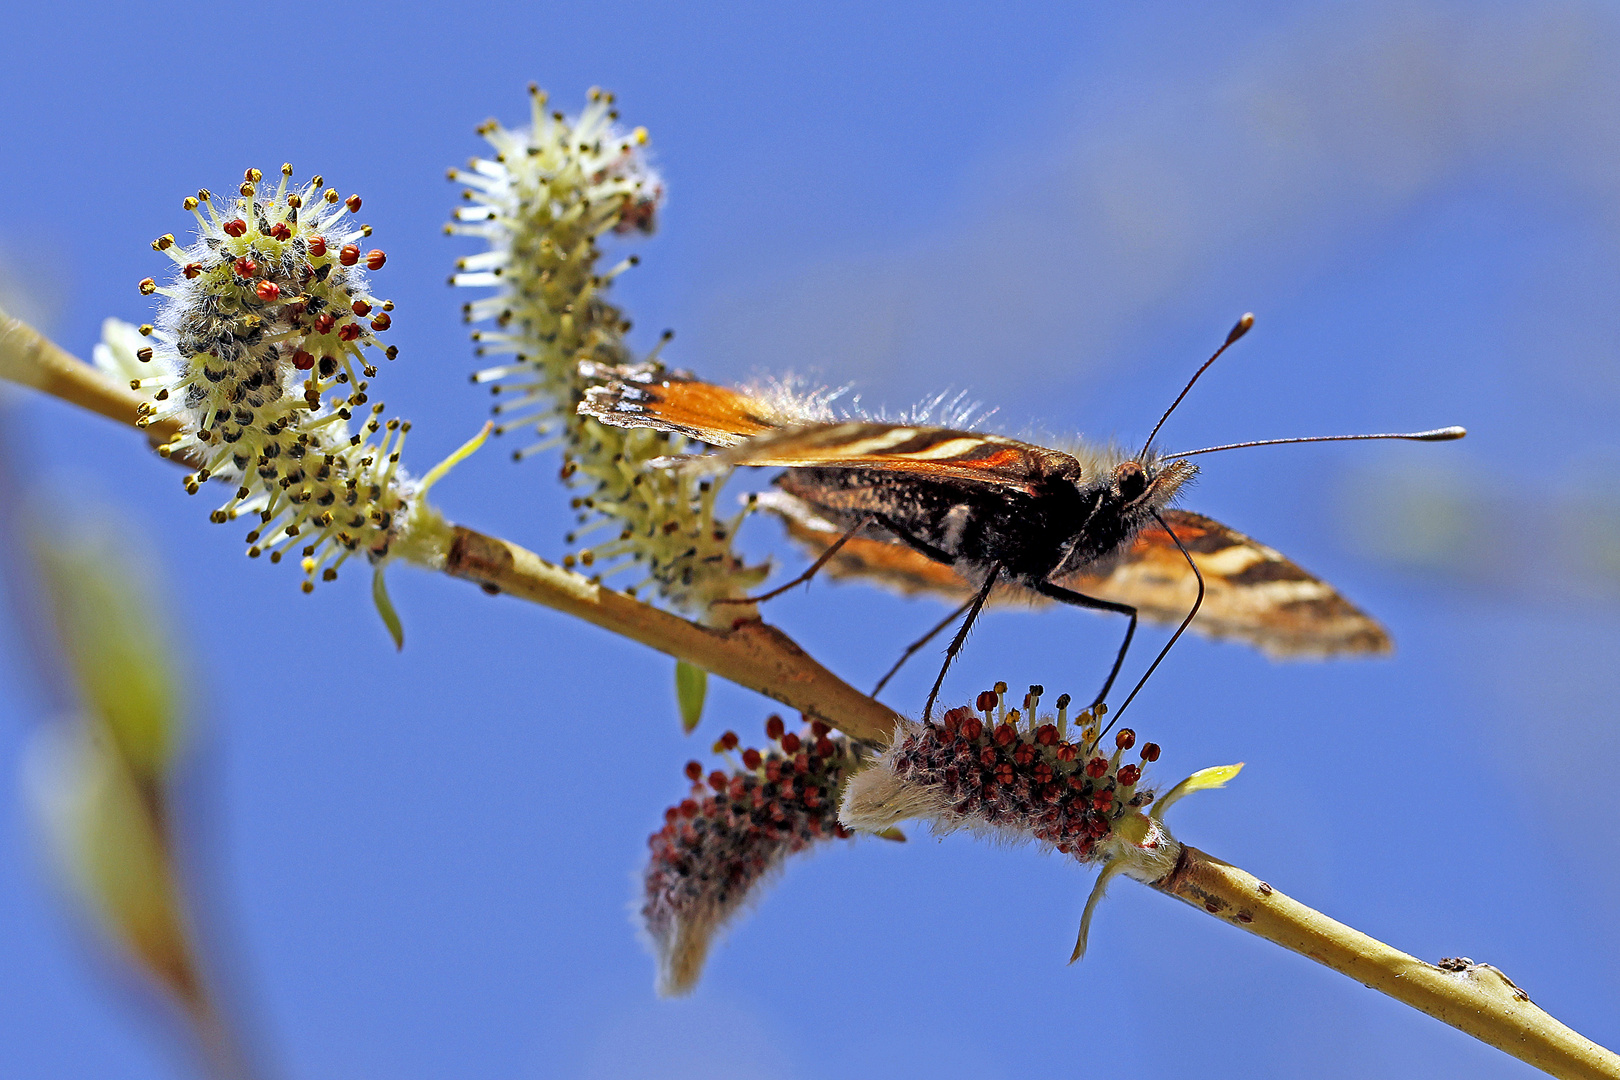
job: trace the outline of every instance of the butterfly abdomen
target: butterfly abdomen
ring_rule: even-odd
[[[1035,479],[1029,492],[874,470],[790,468],[777,484],[847,529],[863,520],[884,522],[866,531],[874,537],[897,539],[975,579],[992,564],[1000,564],[1006,577],[1031,585],[1046,578],[1063,562],[1083,511],[1079,491],[1070,480],[1055,477]]]

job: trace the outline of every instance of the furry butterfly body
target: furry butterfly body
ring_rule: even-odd
[[[1055,574],[1069,574],[1114,554],[1143,528],[1197,469],[1188,463],[1088,453],[1085,460],[1065,452],[986,433],[869,420],[809,421],[779,402],[702,383],[680,374],[642,369],[608,369],[593,365],[592,374],[607,381],[588,390],[579,412],[615,426],[654,427],[719,447],[716,463],[786,468],[776,482],[783,490],[856,537],[902,544],[980,586],[991,569],[1038,594]]]

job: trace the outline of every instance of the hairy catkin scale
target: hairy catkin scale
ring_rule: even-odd
[[[1241,763],[1199,770],[1160,796],[1141,786],[1144,766],[1158,760],[1161,749],[1154,743],[1140,743],[1130,728],[1106,734],[1098,726],[1106,707],[1080,713],[1071,737],[1067,693],[1057,699],[1057,715],[1037,718],[1043,687],[1031,685],[1020,710],[1007,708],[1007,684],[979,694],[974,706],[949,709],[936,724],[900,723],[887,750],[846,784],[838,820],[849,828],[878,832],[910,818],[927,819],[939,834],[963,829],[1012,841],[1034,841],[1083,862],[1101,866],[1083,914],[1071,962],[1084,955],[1091,921],[1110,880],[1122,874],[1144,882],[1159,882],[1174,869],[1182,848],[1163,824],[1164,811],[1190,792],[1222,787],[1242,769]],[[1123,760],[1133,749],[1136,762]]]
[[[362,206],[359,195],[343,197],[318,176],[289,188],[292,166],[283,165],[279,183],[271,190],[258,169],[248,169],[236,195],[220,200],[205,189],[184,202],[198,223],[196,241],[182,246],[170,234],[153,241],[178,267],[170,285],[141,281],[142,294],[163,296],[156,323],[138,328],[149,343],[134,349],[134,361],[151,374],[131,380],[134,388],[152,391],[140,423],[178,420],[180,431],[159,453],[199,456],[206,465],[185,479],[193,494],[210,478],[233,485],[235,494],[211,516],[219,523],[254,513],[260,524],[247,537],[251,557],[269,551],[273,562],[298,547],[308,591],[317,577],[330,580],[349,555],[360,551],[374,561],[386,558],[409,514],[414,487],[397,466],[408,424],[382,418],[382,404],[368,404],[369,379],[377,373],[366,350],[382,348],[376,335],[390,328],[393,303],[373,296],[366,276],[387,262],[381,249],[363,250],[371,229],[350,219]],[[116,326],[106,333],[105,350],[128,368],[129,335]],[[350,434],[349,420],[360,419],[361,431]]]
[[[757,891],[762,881],[788,857],[822,841],[849,837],[851,833],[837,822],[837,809],[844,780],[860,762],[860,749],[818,722],[804,734],[785,733],[781,718],[772,716],[765,727],[772,744],[763,752],[749,748],[741,753],[741,767],[707,774],[696,760],[686,764],[686,775],[693,782],[690,797],[665,811],[665,826],[649,838],[650,857],[644,874],[643,925],[658,958],[660,993],[681,995],[695,986],[714,935]],[[733,751],[740,740],[728,731],[715,746],[718,751]]]
[[[947,711],[936,724],[903,723],[889,749],[847,787],[840,819],[851,828],[880,829],[910,817],[929,818],[939,832],[962,828],[1040,842],[1083,862],[1112,857],[1124,821],[1140,819],[1154,792],[1140,788],[1142,764],[1122,760],[1137,743],[1131,729],[1120,729],[1099,746],[1095,715],[1081,712],[1070,742],[1067,694],[1058,699],[1058,716],[1036,719],[1040,690],[1032,686],[1023,711],[1006,709],[1005,683],[978,696],[975,708],[961,707]],[[1143,763],[1157,759],[1159,747],[1147,742],[1135,755]],[[1140,831],[1126,828],[1133,841],[1140,839]]]
[[[646,159],[647,132],[619,130],[612,95],[593,90],[587,106],[576,119],[547,110],[546,96],[531,86],[531,121],[527,128],[509,129],[491,120],[479,128],[495,154],[449,172],[467,200],[446,231],[485,240],[487,250],[460,260],[452,284],[496,290],[463,308],[467,321],[495,323],[474,333],[480,355],[503,357],[503,362],[473,375],[496,395],[497,433],[528,431],[539,438],[514,452],[519,459],[555,444],[564,447],[562,479],[587,492],[574,500],[580,535],[598,529],[604,539],[563,561],[602,573],[640,566],[649,585],[676,606],[705,615],[713,599],[743,595],[764,577],[764,567],[747,567],[730,550],[742,513],[715,517],[715,497],[722,478],[699,479],[645,466],[650,459],[681,452],[681,445],[658,433],[604,427],[574,411],[589,381],[581,373],[582,361],[612,367],[636,362],[623,338],[631,323],[605,296],[613,278],[638,262],[633,255],[604,272],[598,269],[603,235],[653,233],[665,187]]]

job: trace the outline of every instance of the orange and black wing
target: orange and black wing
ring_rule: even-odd
[[[1047,473],[1078,474],[1079,464],[1067,454],[998,436],[941,428],[859,420],[794,427],[768,433],[725,451],[720,457],[730,464],[798,468],[834,468],[878,470],[1020,490],[1033,494],[1033,483]]]
[[[723,449],[713,462],[740,466],[838,468],[881,470],[1030,491],[1034,480],[1046,473],[1078,474],[1079,464],[1068,454],[998,436],[941,428],[865,420],[821,421],[746,392],[703,383],[681,374],[653,368],[612,367],[586,362],[580,372],[599,383],[587,389],[579,413],[616,427],[647,427],[679,434]]]
[[[1210,518],[1172,509],[1163,515],[1202,573],[1207,594],[1192,627],[1209,637],[1240,639],[1279,659],[1389,653],[1393,645],[1384,629],[1330,586],[1274,550]],[[1145,617],[1167,623],[1182,620],[1197,596],[1196,579],[1168,533],[1156,524],[1142,531],[1129,549],[1108,570],[1074,575],[1059,583],[1088,595],[1135,605]]]
[[[655,367],[613,367],[592,362],[581,363],[581,374],[599,384],[588,388],[577,412],[611,426],[629,428],[646,427],[678,434],[716,447],[731,447],[792,421],[778,408],[760,398],[741,391],[702,382],[687,375]]]
[[[1199,567],[1206,584],[1206,597],[1192,628],[1210,637],[1241,640],[1278,659],[1387,653],[1392,644],[1382,627],[1327,585],[1270,548],[1203,516],[1173,509],[1163,515]],[[1071,575],[1057,582],[1082,594],[1134,605],[1145,619],[1168,624],[1178,624],[1190,609],[1197,592],[1196,579],[1168,533],[1156,525],[1142,532],[1110,567]],[[874,537],[853,537],[823,569],[835,577],[872,580],[905,594],[932,593],[958,601],[972,596],[972,587],[949,567],[926,558],[905,545]],[[840,528],[791,495],[774,493],[761,497],[762,505],[782,518],[791,537],[817,555],[843,534]],[[989,603],[1046,603],[1040,596],[1016,585],[1003,585],[990,596]]]

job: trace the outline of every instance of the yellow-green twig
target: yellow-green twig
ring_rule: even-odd
[[[0,309],[0,378],[37,389],[65,401],[132,427],[138,427],[139,409],[145,399],[138,392],[99,369],[68,353],[34,328]],[[179,422],[172,419],[151,424],[143,429],[154,447],[167,442],[179,432]]]
[[[0,309],[0,377],[41,391],[127,425],[134,426],[139,418],[138,408],[144,399],[140,394],[101,371],[65,351],[31,327]],[[159,425],[154,425],[147,431],[157,436]],[[178,427],[172,427],[162,435],[172,435]]]
[[[1174,870],[1153,887],[1281,946],[1316,961],[1461,1030],[1556,1077],[1585,1080],[1614,1080],[1620,1076],[1620,1057],[1565,1026],[1533,1003],[1527,994],[1494,967],[1461,959],[1431,965],[1336,921],[1287,896],[1252,875],[1192,847],[1184,847]]]

